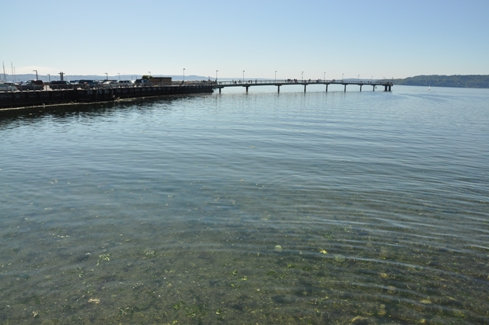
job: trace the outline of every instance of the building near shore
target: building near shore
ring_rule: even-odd
[[[141,79],[137,79],[135,83],[136,85],[141,86],[164,86],[171,85],[172,83],[172,78],[170,77],[155,77],[148,75],[143,75]]]

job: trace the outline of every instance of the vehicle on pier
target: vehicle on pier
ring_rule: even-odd
[[[6,83],[2,82],[1,84],[0,82],[0,92],[11,92],[16,91],[18,90],[17,86],[13,83]]]
[[[77,86],[78,88],[87,89],[93,88],[98,86],[99,83],[97,81],[93,80],[79,80]]]
[[[57,81],[52,81],[49,83],[49,87],[53,90],[62,89],[73,89],[73,85],[67,81],[61,80]]]
[[[119,80],[118,84],[119,84],[120,87],[131,87],[133,86],[133,82],[130,80]]]
[[[103,88],[119,88],[120,86],[117,80],[105,80],[99,85]]]
[[[44,84],[42,80],[29,80],[19,85],[19,90],[43,90],[44,88]]]

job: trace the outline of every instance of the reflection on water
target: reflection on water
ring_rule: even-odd
[[[428,97],[422,89],[397,87],[394,93],[262,93],[213,95],[100,107],[66,113],[12,118],[0,124],[0,203],[2,207],[0,234],[0,323],[91,323],[250,324],[257,323],[290,324],[300,323],[393,324],[416,323],[455,324],[488,322],[489,256],[489,192],[487,91],[459,90],[450,93],[434,88]]]
[[[200,95],[186,96],[174,96],[164,97],[127,99],[114,102],[92,103],[71,105],[69,104],[54,105],[43,107],[38,107],[7,110],[0,111],[0,128],[13,124],[17,125],[31,122],[36,123],[42,118],[69,119],[75,116],[85,118],[95,118],[101,116],[105,116],[117,114],[122,110],[129,109],[144,109],[144,111],[150,111],[155,108],[158,109],[163,109],[164,106],[170,107],[171,102],[176,100],[180,101],[186,98],[192,98],[197,97]]]

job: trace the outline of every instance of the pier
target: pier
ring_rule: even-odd
[[[305,94],[308,85],[325,85],[325,92],[328,92],[328,85],[343,85],[344,92],[346,92],[348,86],[352,85],[359,86],[360,91],[362,91],[363,86],[371,86],[373,92],[378,87],[383,88],[385,92],[390,92],[392,89],[393,83],[388,81],[377,81],[371,80],[363,81],[357,80],[353,81],[343,80],[324,80],[320,79],[312,80],[299,80],[295,79],[277,80],[257,80],[220,81],[216,83],[214,88],[218,89],[220,94],[223,88],[232,87],[245,87],[247,94],[250,87],[255,86],[277,86],[277,92],[280,93],[280,87],[287,85],[303,85]]]
[[[218,81],[212,81],[208,80],[204,81],[171,82],[167,85],[152,85],[146,86],[124,85],[113,88],[104,88],[99,85],[86,88],[75,87],[70,89],[53,89],[46,86],[41,90],[0,91],[0,113],[7,110],[23,107],[25,110],[30,107],[51,105],[93,103],[100,102],[114,101],[122,99],[152,97],[174,95],[183,95],[199,93],[211,93],[217,88],[220,94],[223,88],[234,87],[242,87],[246,89],[247,94],[250,87],[261,86],[276,86],[279,94],[282,86],[295,85],[301,85],[305,94],[308,85],[324,85],[327,93],[329,85],[342,85],[345,93],[347,90],[347,86],[358,86],[360,91],[365,87],[371,87],[374,92],[378,86],[386,92],[390,92],[393,86],[393,82],[382,80],[377,81],[371,80],[366,81],[354,80],[324,80],[320,79],[314,80],[299,80],[295,79],[277,80],[264,80],[256,79],[254,80]]]

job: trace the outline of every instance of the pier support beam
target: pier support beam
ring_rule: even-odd
[[[373,86],[373,92],[375,92],[375,87],[377,86],[373,85],[372,88]]]
[[[220,87],[219,90],[219,94],[221,94],[222,87]]]
[[[346,86],[348,85],[344,84],[344,92],[346,92]]]
[[[246,86],[246,93],[248,93],[249,86]]]
[[[305,83],[304,85],[304,93],[306,93],[306,89],[307,85]]]
[[[328,92],[328,85],[330,84],[326,84],[326,92]]]
[[[279,95],[280,92],[280,85],[277,85],[277,89]]]
[[[362,92],[362,86],[364,85],[360,85],[360,92]]]

